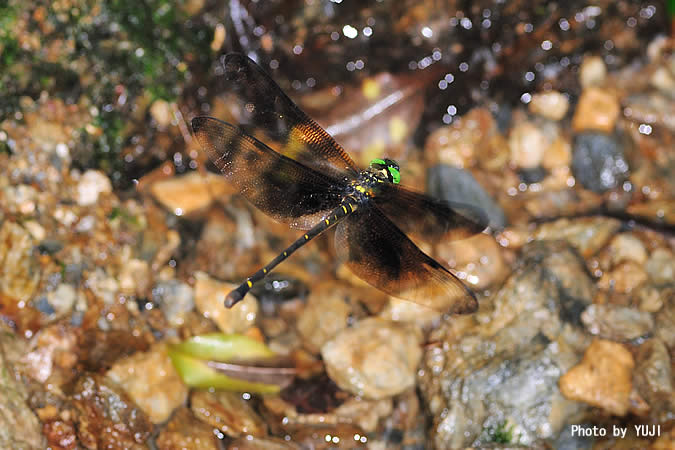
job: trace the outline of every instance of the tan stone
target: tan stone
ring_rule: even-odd
[[[635,365],[632,354],[622,345],[609,340],[596,339],[588,347],[580,364],[574,367],[560,378],[559,383],[562,394],[568,399],[587,403],[604,409],[614,415],[623,416],[628,412],[630,405],[630,397],[632,389],[632,371]]]
[[[591,87],[583,91],[574,114],[572,122],[572,126],[575,132],[591,131],[592,130],[610,133],[613,131],[620,112],[620,108],[619,101],[615,94],[607,90]]]

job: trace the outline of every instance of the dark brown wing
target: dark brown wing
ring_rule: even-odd
[[[467,204],[443,202],[391,183],[382,183],[377,185],[376,195],[372,198],[372,202],[390,219],[406,233],[413,233],[428,242],[432,242],[440,238],[455,240],[468,238],[486,229],[489,221],[487,216],[482,210]]]
[[[329,175],[317,172],[293,160],[279,154],[254,138],[245,134],[237,127],[213,118],[201,116],[193,119],[192,125],[195,136],[212,161],[233,184],[245,198],[265,213],[277,220],[288,223],[292,228],[309,229],[340,204],[343,198],[343,180],[333,178]]]
[[[358,169],[352,160],[342,148],[330,135],[298,108],[273,80],[251,59],[241,54],[232,53],[223,57],[224,76],[230,89],[236,96],[241,114],[239,126],[245,133],[255,137],[282,155],[295,160],[319,172],[328,174],[338,178],[347,176],[353,178],[358,175]]]
[[[424,253],[375,206],[365,206],[357,210],[337,225],[335,240],[337,254],[352,272],[373,286],[393,296],[408,300],[441,311],[451,313],[469,313],[477,310],[477,301],[473,293],[457,278],[440,264]]]

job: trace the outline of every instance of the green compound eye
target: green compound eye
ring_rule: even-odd
[[[390,181],[397,185],[400,181],[400,176],[399,165],[394,161],[390,159],[378,159],[380,158],[371,160],[370,167],[380,170],[386,169],[389,175]]]
[[[400,172],[397,168],[389,166],[388,168],[387,168],[392,178],[392,182],[397,185],[400,181],[401,175],[400,177]]]

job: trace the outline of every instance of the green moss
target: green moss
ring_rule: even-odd
[[[503,421],[495,428],[488,431],[490,441],[495,443],[502,444],[509,444],[514,443],[513,425],[509,425],[507,421]]]

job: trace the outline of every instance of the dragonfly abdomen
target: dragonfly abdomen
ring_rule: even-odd
[[[321,234],[338,223],[347,216],[357,210],[359,203],[354,197],[348,196],[341,202],[340,206],[336,208],[318,223],[290,245],[269,263],[248,278],[239,286],[228,294],[225,300],[225,306],[230,309],[245,296],[255,283],[261,280],[279,264],[289,257],[293,253],[308,242]]]

